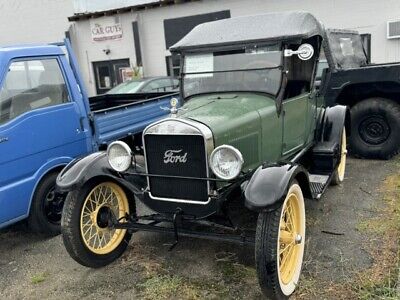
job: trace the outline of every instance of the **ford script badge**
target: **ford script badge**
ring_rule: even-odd
[[[169,150],[165,151],[164,156],[164,162],[165,164],[172,163],[186,163],[187,161],[187,152],[183,154],[181,154],[183,150],[182,149],[180,150]]]

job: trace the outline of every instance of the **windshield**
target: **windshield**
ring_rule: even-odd
[[[140,89],[144,82],[142,81],[134,80],[136,81],[131,80],[133,81],[128,81],[118,85],[106,93],[109,94],[118,94],[135,93]]]
[[[282,73],[280,68],[281,64],[282,54],[277,45],[246,49],[234,50],[228,51],[185,55],[184,64],[183,84],[184,98],[197,94],[216,92],[246,91],[257,92],[262,92],[274,95],[278,93],[280,86]]]

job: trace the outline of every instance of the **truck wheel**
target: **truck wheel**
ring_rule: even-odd
[[[400,105],[391,100],[382,98],[371,98],[357,103],[351,110],[352,126],[350,144],[351,151],[358,156],[366,158],[370,158],[389,159],[400,151]]]
[[[62,233],[64,244],[71,257],[79,263],[85,266],[95,268],[102,267],[112,262],[122,255],[128,245],[131,235],[126,229],[115,229],[108,226],[110,212],[114,214],[115,218],[122,219],[129,213],[129,205],[127,197],[122,188],[113,182],[88,183],[82,188],[69,193],[65,202],[61,224]]]
[[[57,176],[57,172],[53,172],[45,176],[38,185],[34,194],[28,219],[28,228],[34,232],[49,236],[54,236],[60,234],[60,229],[61,215],[64,202],[64,196],[55,193],[56,180]]]
[[[334,185],[338,185],[342,183],[344,179],[346,166],[347,148],[346,130],[343,128],[341,139],[340,148],[340,161],[337,167],[332,176],[331,184]]]
[[[255,254],[256,268],[260,285],[262,290],[265,295],[272,299],[287,299],[294,291],[298,283],[301,271],[303,259],[305,240],[305,211],[303,194],[301,189],[297,182],[293,182],[290,187],[283,203],[279,208],[273,211],[260,213],[258,217],[256,231]]]

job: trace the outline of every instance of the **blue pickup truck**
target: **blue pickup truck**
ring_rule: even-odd
[[[167,112],[163,107],[169,106],[170,100],[176,94],[139,94],[105,95],[88,98],[80,76],[75,58],[68,40],[61,44],[0,48],[0,229],[27,217],[29,226],[34,231],[50,235],[59,234],[63,197],[55,192],[55,183],[57,174],[74,159],[105,148],[110,141],[123,140],[140,150],[140,134],[147,125],[165,116]]]

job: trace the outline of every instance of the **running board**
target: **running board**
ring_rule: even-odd
[[[309,174],[310,187],[313,199],[320,199],[322,195],[328,186],[330,182],[330,176],[328,175],[313,174]]]

